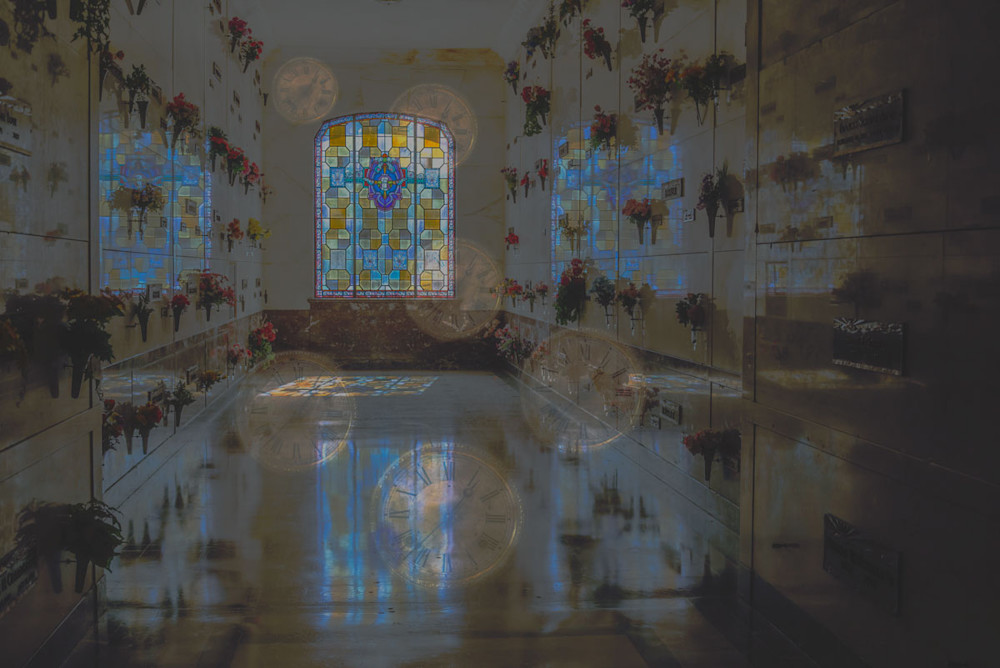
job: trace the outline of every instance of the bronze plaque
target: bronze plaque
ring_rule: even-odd
[[[670,200],[679,198],[684,195],[684,179],[682,178],[672,180],[663,184],[662,189],[662,200]]]
[[[900,552],[889,549],[863,537],[856,527],[829,513],[824,516],[823,570],[885,609],[896,616],[899,612],[900,584]]]
[[[904,90],[899,90],[839,109],[834,112],[834,155],[839,156],[897,143],[903,141],[904,115]]]
[[[834,320],[833,344],[833,361],[835,365],[845,366],[899,376],[903,375],[905,352],[905,326],[900,323],[885,323],[846,318],[838,318]]]
[[[671,401],[661,397],[660,400],[660,414],[661,418],[675,425],[680,425],[682,417],[682,405],[679,403]]]

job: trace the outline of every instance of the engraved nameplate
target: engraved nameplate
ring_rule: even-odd
[[[902,376],[904,369],[905,343],[904,325],[900,323],[885,323],[846,318],[838,318],[834,320],[833,344],[833,364],[893,375]]]
[[[684,194],[684,178],[678,178],[664,183],[662,187],[662,198],[665,200],[670,200],[682,197]]]
[[[903,141],[903,134],[905,103],[903,89],[839,109],[834,112],[834,155],[839,156],[897,143]]]

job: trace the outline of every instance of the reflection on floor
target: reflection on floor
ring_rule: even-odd
[[[406,376],[312,376],[300,378],[284,384],[267,393],[272,396],[293,396],[297,397],[314,396],[384,396],[420,395],[437,381],[438,376]]]
[[[359,394],[349,445],[328,461],[304,474],[278,473],[259,465],[229,426],[239,401],[186,427],[187,444],[129,499],[111,499],[122,507],[127,546],[105,581],[101,637],[79,646],[77,656],[99,652],[99,666],[361,666],[750,666],[704,611],[732,610],[736,536],[631,462],[625,450],[642,447],[626,439],[568,457],[539,441],[522,417],[517,381],[485,373],[445,373],[435,377],[412,376],[421,394]]]

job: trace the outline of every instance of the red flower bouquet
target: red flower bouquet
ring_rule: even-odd
[[[167,115],[174,120],[173,133],[171,140],[171,149],[175,146],[178,139],[181,135],[185,134],[191,137],[197,137],[201,134],[198,125],[200,121],[200,109],[195,105],[186,101],[183,93],[179,93],[166,107]]]
[[[573,257],[569,266],[562,272],[555,299],[555,315],[557,324],[565,325],[572,321],[579,321],[584,309],[587,296],[586,289],[587,270],[582,260]]]
[[[594,27],[591,23],[590,18],[583,21],[584,54],[593,61],[600,57],[603,57],[610,72],[613,68],[611,62],[612,47],[610,43],[606,38],[602,27]]]
[[[591,149],[598,150],[603,146],[610,149],[612,140],[616,138],[618,121],[617,114],[612,113],[610,114],[604,112],[598,104],[595,108],[594,119],[590,127],[590,137],[589,141]]]
[[[247,21],[234,16],[229,20],[227,32],[230,40],[231,52],[235,52],[237,46],[242,38],[251,34],[251,31],[248,26]]]
[[[506,248],[509,252],[512,246],[516,248],[519,243],[519,238],[517,234],[512,231],[505,237]]]
[[[540,133],[542,127],[546,122],[546,117],[550,110],[550,92],[541,86],[528,86],[522,89],[521,96],[526,105],[526,114],[524,126],[524,136],[532,136]]]
[[[678,68],[671,60],[661,55],[663,48],[657,52],[644,54],[642,62],[634,68],[628,80],[629,87],[636,94],[636,110],[652,109],[657,123],[658,131],[663,133],[663,117],[665,105],[669,102],[679,80]]]
[[[652,217],[652,208],[648,198],[644,198],[641,202],[634,199],[629,199],[622,211],[624,215],[628,218],[630,222],[636,225],[638,231],[639,243],[643,244],[643,233],[646,223],[650,221]]]
[[[273,350],[272,345],[276,338],[276,330],[269,321],[262,326],[251,331],[248,337],[247,355],[251,366],[270,360],[273,356]]]

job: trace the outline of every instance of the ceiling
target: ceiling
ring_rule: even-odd
[[[266,34],[273,46],[320,47],[342,49],[406,51],[414,49],[492,49],[504,57],[517,48],[528,26],[544,11],[545,3],[528,0],[255,0],[260,15],[254,23],[266,26]]]

